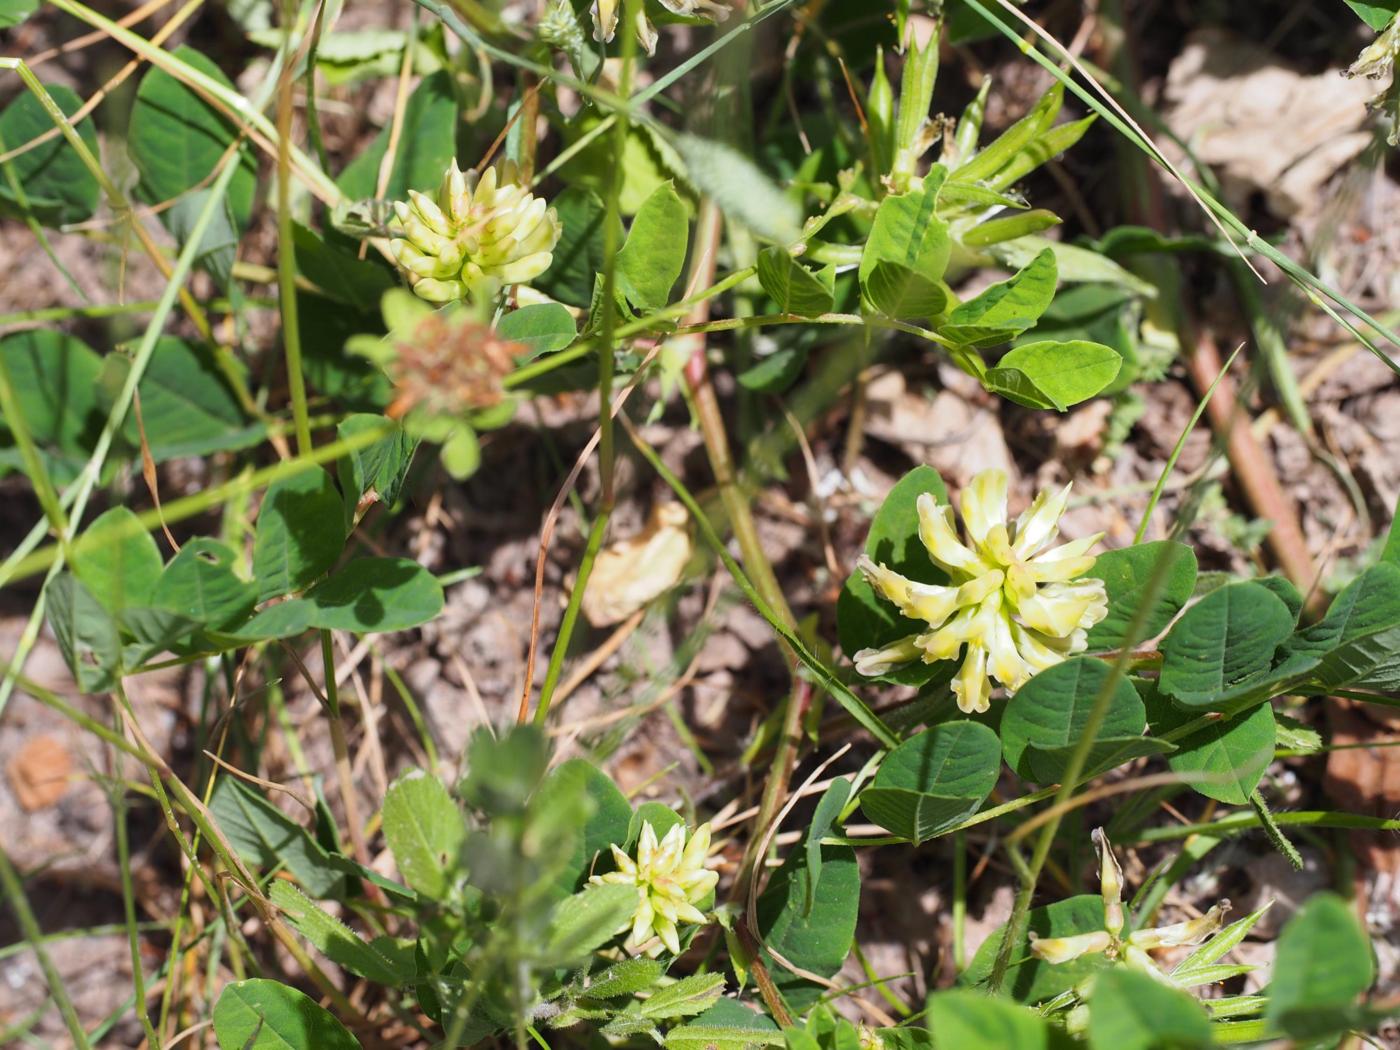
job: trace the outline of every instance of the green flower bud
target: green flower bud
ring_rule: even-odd
[[[394,201],[396,220],[392,227],[391,251],[418,296],[430,302],[450,302],[494,284],[516,284],[528,281],[548,270],[562,229],[556,212],[521,183],[515,165],[509,162],[481,173],[462,172],[453,161],[446,173],[435,197],[409,190],[409,201]]]

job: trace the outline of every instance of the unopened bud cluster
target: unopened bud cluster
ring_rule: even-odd
[[[516,284],[530,281],[549,268],[562,228],[556,212],[524,185],[513,162],[489,168],[482,174],[461,171],[453,160],[435,197],[409,190],[409,201],[396,201],[390,248],[417,295],[428,302],[443,303],[465,298],[468,291],[488,283]]]

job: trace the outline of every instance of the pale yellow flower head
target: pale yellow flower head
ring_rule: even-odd
[[[635,860],[615,845],[610,847],[617,870],[591,878],[591,882],[633,885],[637,888],[638,902],[630,926],[627,948],[655,957],[665,950],[678,955],[680,950],[678,927],[681,923],[704,924],[708,918],[695,906],[710,894],[718,881],[718,874],[706,867],[711,841],[710,823],[701,824],[687,840],[684,824],[674,825],[659,842],[651,823],[644,821],[638,841]]]
[[[562,227],[555,211],[528,190],[512,162],[489,168],[478,177],[475,171],[462,172],[453,160],[435,197],[409,190],[410,201],[395,201],[390,250],[418,296],[428,301],[443,303],[463,298],[470,289],[488,283],[517,284],[529,281],[548,270]]]
[[[987,711],[994,679],[1012,694],[1034,675],[1087,648],[1087,632],[1107,614],[1107,597],[1102,581],[1084,577],[1096,560],[1088,552],[1103,537],[1101,533],[1052,548],[1071,488],[1042,493],[1013,523],[1007,520],[1007,476],[995,468],[978,474],[960,495],[965,543],[957,531],[953,510],[925,492],[917,499],[918,533],[933,562],[949,575],[948,585],[933,585],[910,580],[864,555],[857,565],[874,590],[909,618],[926,622],[929,628],[879,649],[861,649],[853,658],[862,675],[877,676],[916,659],[929,663],[964,656],[952,686],[962,712]]]

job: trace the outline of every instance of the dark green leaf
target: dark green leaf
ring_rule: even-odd
[[[814,905],[814,890],[821,878],[822,858],[822,839],[831,833],[833,826],[838,819],[849,797],[851,782],[847,777],[837,777],[829,786],[819,800],[806,834],[804,847],[809,875],[808,886],[808,896],[804,907],[809,914]]]
[[[1103,581],[1108,597],[1108,612],[1104,619],[1088,632],[1089,651],[1116,649],[1128,643],[1128,630],[1147,592],[1154,575],[1161,568],[1160,584],[1154,604],[1146,616],[1135,644],[1156,637],[1193,595],[1197,573],[1196,557],[1190,548],[1174,541],[1157,541],[1109,551],[1099,555],[1089,575]]]
[[[1091,1050],[1208,1050],[1213,1044],[1211,1024],[1200,1004],[1188,993],[1168,986],[1144,973],[1121,966],[1108,969],[1094,980],[1090,1002],[1088,1035]]]
[[[860,897],[860,874],[854,851],[846,846],[823,846],[820,875],[811,894],[814,906],[807,908],[809,871],[805,851],[792,852],[772,877],[757,904],[760,942],[779,952],[794,965],[825,977],[835,974],[845,962],[853,942]],[[779,979],[776,964],[769,963],[780,986],[790,984],[786,977]]]
[[[778,312],[808,317],[815,317],[832,310],[834,305],[834,271],[829,269],[814,273],[798,263],[784,247],[772,246],[760,252],[757,261],[758,278],[764,290],[774,302]]]
[[[276,481],[266,490],[257,519],[253,549],[253,573],[257,584],[259,601],[303,589],[333,566],[344,547],[346,536],[341,494],[326,471],[316,466]]]
[[[580,186],[569,186],[552,203],[560,219],[562,232],[553,252],[553,258],[549,270],[533,282],[534,286],[562,303],[586,309],[590,302],[596,276],[604,267],[606,208],[595,192]],[[617,243],[622,240],[619,232]]]
[[[423,623],[435,617],[443,607],[442,588],[436,579],[418,564],[408,559],[373,557],[353,560],[310,590],[305,597],[313,605],[312,626],[361,633],[403,630]]]
[[[385,838],[403,879],[414,889],[430,898],[440,900],[446,897],[459,870],[461,850],[467,834],[464,816],[443,785],[437,778],[421,770],[412,770],[398,778],[385,796],[382,815]]]
[[[1081,739],[1091,712],[1101,691],[1107,687],[1112,670],[1106,663],[1080,655],[1041,672],[1019,689],[1007,705],[1000,727],[1006,762],[1024,776],[1045,783],[1057,781],[1063,769],[1063,761],[1045,761],[1051,756],[1043,754],[1041,762],[1033,763],[1033,751],[1056,752],[1056,758],[1065,757]],[[1131,685],[1122,676],[1114,683],[1107,713],[1098,735],[1102,739],[1139,737],[1146,725],[1145,705]]]
[[[542,354],[555,352],[569,346],[577,336],[576,323],[567,308],[557,303],[543,303],[525,306],[506,314],[497,325],[497,331],[501,338],[521,344],[524,349],[515,355],[518,363],[530,361]]]
[[[423,78],[412,92],[406,105],[392,168],[382,196],[378,191],[379,171],[388,146],[391,129],[386,126],[338,177],[338,184],[348,197],[358,199],[381,197],[388,200],[406,199],[409,188],[429,193],[435,192],[454,156],[458,115],[451,75],[446,69]]]
[[[1206,596],[1181,617],[1160,645],[1164,656],[1160,682],[1162,690],[1180,702],[1193,707],[1208,707],[1226,690],[1247,677],[1267,670],[1272,664],[1276,648],[1292,632],[1293,618],[1284,602],[1267,588],[1249,581],[1227,585]]]
[[[360,1044],[336,1018],[300,991],[274,980],[250,979],[225,985],[213,1011],[214,1030],[221,1050],[358,1050]]]
[[[151,458],[158,463],[175,458],[200,456],[219,451],[232,451],[250,447],[265,438],[266,426],[249,418],[207,348],[167,336],[157,342],[148,366],[138,384],[142,426]],[[111,354],[104,359],[101,380],[103,400],[107,407],[115,403],[129,374],[130,360],[125,354]],[[139,448],[140,432],[133,412],[128,418],[123,432],[132,448]]]
[[[894,486],[872,520],[864,551],[875,561],[911,579],[927,583],[946,583],[946,576],[935,567],[917,533],[917,497],[929,492],[939,504],[948,504],[948,496],[941,478],[933,468],[921,465],[908,473]],[[838,634],[842,650],[850,658],[862,648],[878,648],[927,629],[927,625],[901,616],[892,604],[878,596],[858,571],[847,579],[837,603]],[[934,666],[913,663],[884,678],[904,684],[924,684],[938,672]]]
[[[82,222],[93,217],[100,193],[99,183],[65,137],[59,135],[8,162],[9,172],[19,184],[30,214],[42,224],[52,226]],[[38,98],[28,91],[21,91],[0,115],[0,150],[8,151],[22,146],[57,127]],[[50,96],[66,116],[70,116],[81,107],[83,100],[70,88],[57,84],[45,85]],[[92,116],[87,116],[76,124],[77,135],[96,159],[101,157]],[[0,202],[9,212],[22,213],[24,209],[8,178],[0,174]],[[0,29],[13,17],[0,10]]]
[[[0,353],[26,425],[43,458],[54,484],[63,486],[75,478],[95,444],[104,422],[98,381],[103,362],[85,342],[54,329],[38,329],[12,334],[0,339]],[[7,426],[0,430],[0,466],[18,466],[20,461]]]
[[[738,382],[747,389],[763,393],[781,393],[789,388],[800,374],[807,361],[808,353],[805,347],[786,347],[778,350],[762,358],[755,364],[737,375]]]
[[[1349,1008],[1375,979],[1371,946],[1350,905],[1338,895],[1326,891],[1312,896],[1285,926],[1277,942],[1266,1019],[1285,1032],[1307,1032],[1314,1027],[1311,1015]]]
[[[985,388],[1027,407],[1062,411],[1103,391],[1118,374],[1123,360],[1116,350],[1101,344],[1080,341],[1060,342],[1045,341],[1019,345],[1004,355],[996,367],[989,369],[983,381]]]
[[[535,803],[545,810],[552,808],[558,800],[567,800],[571,803],[581,797],[590,800],[590,811],[573,842],[572,856],[557,879],[562,895],[573,893],[593,869],[596,856],[601,852],[606,855],[609,844],[626,844],[633,808],[609,776],[584,759],[572,759],[556,767],[539,787]]]
[[[293,821],[250,787],[233,776],[219,776],[209,806],[210,810],[222,833],[242,858],[268,872],[284,866],[310,894],[320,899],[337,899],[344,893],[344,874],[333,865],[331,858],[306,829]]]
[[[860,795],[862,809],[871,819],[894,834],[918,844],[973,814],[995,785],[1000,769],[1001,745],[993,731],[980,723],[963,720],[940,724],[908,740],[887,755],[871,785]]]
[[[1169,757],[1168,764],[1176,772],[1189,775],[1189,785],[1202,795],[1231,805],[1245,805],[1274,757],[1276,730],[1273,709],[1267,704],[1260,704],[1241,716],[1209,725],[1176,742],[1178,750]],[[1177,721],[1183,724],[1192,717],[1184,712]],[[1153,726],[1158,733],[1172,726]]]
[[[1033,326],[1052,301],[1057,283],[1057,269],[1053,252],[1048,249],[1039,254],[1033,261],[1008,280],[992,285],[974,298],[959,305],[950,313],[948,322],[940,327],[940,334],[962,345],[985,347],[1008,341]]]
[[[327,296],[358,309],[379,302],[385,292],[398,285],[393,273],[385,266],[370,260],[358,258],[354,251],[344,246],[345,238],[325,239],[299,222],[293,224],[293,240],[298,270]]]
[[[762,1047],[783,1046],[784,1039],[776,1024],[766,1016],[732,999],[722,999],[686,1025],[673,1028],[665,1035],[664,1045],[667,1050],[757,1050]]]
[[[362,499],[371,492],[377,500],[391,507],[397,503],[418,443],[406,433],[400,422],[372,413],[355,413],[347,416],[337,426],[337,435],[342,441],[372,430],[386,430],[384,437],[341,458],[337,464],[337,473],[345,503],[347,526],[351,523]]]
[[[171,74],[157,67],[144,75],[133,106],[128,134],[128,149],[140,175],[139,193],[149,203],[165,203],[201,185],[213,172],[238,137],[235,127],[217,108]],[[228,186],[227,201],[235,228],[245,229],[249,220],[256,180],[256,168],[251,149],[245,141],[238,149],[238,169]],[[173,56],[224,86],[233,86],[212,61],[188,45],[174,50]]]
[[[627,238],[617,257],[617,288],[636,309],[644,311],[658,310],[669,302],[671,290],[680,276],[684,263],[688,240],[688,221],[686,209],[671,182],[659,186],[644,202],[633,219]]]

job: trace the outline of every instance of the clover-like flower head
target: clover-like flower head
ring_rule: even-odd
[[[679,955],[679,927],[680,923],[705,924],[707,916],[695,906],[709,895],[717,883],[718,874],[706,867],[711,841],[711,829],[708,823],[702,824],[687,838],[684,824],[674,825],[659,842],[651,823],[644,821],[638,841],[635,860],[615,845],[611,847],[616,871],[592,877],[590,882],[636,885],[638,898],[626,946],[633,951],[641,950],[653,957],[660,955],[663,949]]]
[[[962,712],[987,711],[993,679],[1014,694],[1031,676],[1087,648],[1087,630],[1105,618],[1108,602],[1102,581],[1084,577],[1096,560],[1088,552],[1102,537],[1102,533],[1052,547],[1071,490],[1068,485],[1057,493],[1044,492],[1013,522],[1007,523],[1007,476],[994,468],[978,474],[960,495],[966,543],[957,534],[952,506],[939,504],[930,493],[917,499],[918,533],[932,560],[950,576],[947,586],[912,581],[863,555],[858,566],[875,591],[897,606],[903,616],[928,623],[928,629],[878,649],[863,649],[854,655],[855,668],[865,676],[878,676],[917,658],[928,664],[965,655],[952,686]]]
[[[511,161],[488,169],[478,177],[475,171],[462,172],[453,160],[435,198],[410,189],[408,201],[395,201],[390,249],[418,296],[430,302],[444,303],[460,299],[470,290],[491,282],[514,284],[527,282],[547,270],[563,228],[555,211],[542,198],[532,195]]]

